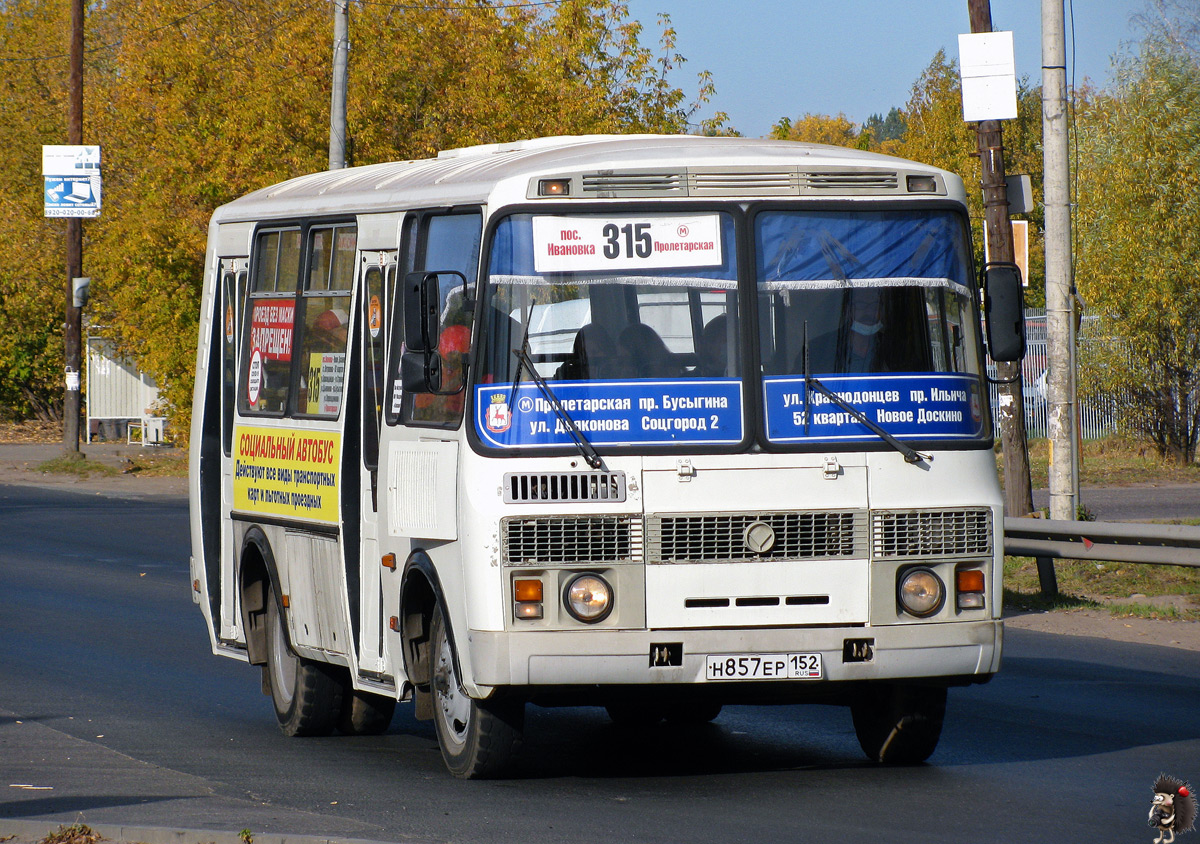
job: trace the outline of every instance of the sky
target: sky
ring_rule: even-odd
[[[656,46],[659,34],[658,13],[668,13],[677,35],[677,50],[688,60],[672,77],[673,83],[693,95],[698,71],[712,72],[718,95],[692,121],[723,111],[729,115],[728,125],[751,137],[766,135],[782,116],[794,119],[807,113],[833,115],[843,113],[856,123],[906,104],[912,86],[940,47],[950,59],[958,59],[958,34],[970,32],[967,0],[628,0],[630,14],[644,24],[643,45]],[[1143,10],[1143,0],[1066,0],[1068,84],[1081,85],[1086,78],[1102,88],[1110,78],[1112,56],[1142,36],[1129,17]],[[1041,0],[991,0],[993,29],[1013,31],[1017,75],[1037,85],[1041,78]]]

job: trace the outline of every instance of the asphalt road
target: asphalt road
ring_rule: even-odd
[[[877,768],[860,755],[846,710],[829,707],[730,708],[712,725],[631,733],[614,728],[599,709],[531,710],[523,766],[514,780],[464,783],[445,774],[430,725],[414,721],[406,704],[384,737],[289,739],[279,733],[255,668],[210,655],[199,614],[189,599],[185,505],[181,498],[120,499],[28,487],[0,487],[0,817],[306,834],[422,842],[698,842],[855,840],[1008,842],[1032,840],[1147,841],[1151,782],[1160,771],[1200,779],[1200,653],[1010,629],[1003,672],[989,685],[952,691],[943,741],[928,765],[905,769]]]

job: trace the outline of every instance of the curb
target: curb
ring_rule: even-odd
[[[114,844],[247,844],[240,833],[227,830],[183,829],[167,827],[143,827],[123,825],[87,823],[87,827],[102,838]],[[15,844],[27,844],[40,841],[63,828],[71,826],[71,822],[0,818],[0,841],[10,836],[16,836]],[[251,844],[394,844],[365,839],[273,833],[254,833]]]

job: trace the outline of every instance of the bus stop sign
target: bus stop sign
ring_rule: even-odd
[[[92,218],[99,216],[101,205],[101,189],[100,146],[74,145],[43,145],[44,217],[69,217]]]

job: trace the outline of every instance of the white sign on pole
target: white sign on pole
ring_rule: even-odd
[[[70,217],[93,218],[99,216],[101,207],[101,184],[100,147],[83,145],[43,145],[44,217]]]
[[[1012,31],[968,34],[959,34],[960,68],[964,122],[1012,119],[1017,117],[1015,65]]]

